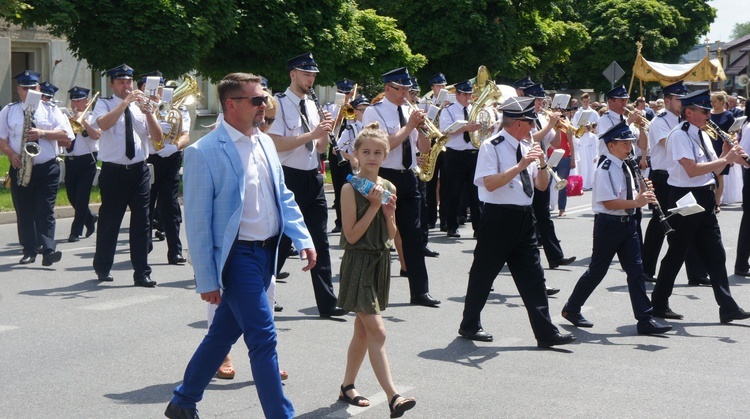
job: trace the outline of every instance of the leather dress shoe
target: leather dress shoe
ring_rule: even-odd
[[[168,258],[168,263],[173,265],[177,265],[186,263],[187,259],[182,256],[184,255],[178,254],[177,256],[170,258]]]
[[[70,234],[68,240],[68,242],[77,242],[80,240],[80,236],[77,234]]]
[[[279,305],[275,300],[274,303],[274,308],[273,306],[274,312],[279,312],[283,311],[283,306]]]
[[[536,345],[540,348],[549,348],[553,346],[565,345],[574,342],[577,338],[571,334],[567,334],[563,335],[558,333],[545,340],[538,340]]]
[[[198,413],[197,409],[193,408],[193,409],[182,408],[174,405],[170,402],[167,407],[164,413],[165,416],[171,419],[199,419]]]
[[[440,231],[443,232],[447,232],[448,230],[447,226],[443,225],[440,225]]]
[[[750,277],[750,269],[745,269],[743,270],[739,269],[735,269],[734,274],[734,275],[746,277]]]
[[[52,252],[48,252],[43,255],[42,265],[45,266],[50,266],[54,263],[56,263],[60,261],[62,257],[62,255],[61,251],[56,251]]]
[[[148,276],[145,276],[147,277],[136,279],[134,281],[134,285],[136,286],[145,287],[149,288],[157,286],[157,282],[153,280]]]
[[[428,293],[425,293],[412,297],[410,303],[413,305],[418,305],[430,307],[434,307],[440,304],[442,302],[434,298]]]
[[[711,286],[711,282],[709,278],[705,276],[701,277],[689,279],[688,280],[688,285],[693,286]]]
[[[290,247],[289,253],[288,256],[299,256],[299,251],[293,247]]]
[[[36,255],[24,255],[20,261],[18,262],[21,264],[29,264],[34,263],[36,259]]]
[[[449,237],[460,238],[461,236],[458,230],[450,230],[447,232],[447,236]]]
[[[436,224],[434,223],[428,223],[428,229],[434,229],[436,228]]]
[[[156,230],[154,234],[156,239],[159,241],[164,241],[166,237],[165,233],[159,230]]]
[[[588,320],[580,313],[576,313],[568,311],[564,309],[561,315],[572,324],[577,327],[585,328],[589,328],[593,327],[593,323]]]
[[[556,294],[560,292],[560,289],[556,288],[548,287],[546,287],[546,292],[547,296],[551,296]]]
[[[462,216],[460,217],[459,217],[458,221],[460,225],[465,225],[466,221],[467,223],[467,218],[466,216]]]
[[[575,261],[577,257],[573,256],[575,257],[563,258],[549,262],[550,269],[554,269],[560,266],[563,266],[568,265]]]
[[[331,233],[341,233],[341,226],[335,226],[331,231]]]
[[[399,276],[402,277],[408,277],[408,275],[407,271],[403,270],[404,269],[400,269]]]
[[[720,314],[720,323],[729,323],[735,320],[744,320],[750,318],[750,314],[741,308],[739,308],[732,312],[724,314]]]
[[[650,274],[645,274],[645,280],[646,282],[650,282],[655,283],[657,280],[657,278]]]
[[[440,255],[440,253],[431,249],[427,246],[424,246],[423,248],[423,252],[424,256],[429,257],[436,257]]]
[[[638,322],[637,329],[638,334],[645,335],[649,335],[662,334],[672,330],[672,326],[667,325],[663,325],[659,323],[653,319],[649,319],[648,321]]]
[[[97,277],[99,281],[106,282],[113,282],[114,280],[113,276],[108,272],[104,273],[97,273]]]
[[[344,309],[340,307],[335,307],[331,310],[326,312],[320,312],[320,317],[325,318],[335,317],[342,316],[346,315],[349,312]]]
[[[481,328],[474,332],[470,332],[466,330],[462,329],[458,330],[459,335],[467,339],[472,340],[486,342],[493,342],[493,336],[485,331]]]
[[[652,313],[653,317],[668,319],[673,319],[680,320],[684,318],[684,316],[675,312],[671,310],[668,306],[666,309],[660,309],[654,308]]]
[[[94,215],[91,224],[86,226],[86,232],[85,237],[87,238],[94,234],[96,230],[96,225],[99,219],[98,215]]]
[[[282,280],[287,278],[291,275],[290,274],[289,272],[280,272],[276,277],[277,280]]]

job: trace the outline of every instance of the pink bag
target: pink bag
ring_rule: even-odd
[[[583,179],[581,175],[569,175],[567,179],[568,183],[567,182],[566,192],[567,196],[578,196],[583,195]]]

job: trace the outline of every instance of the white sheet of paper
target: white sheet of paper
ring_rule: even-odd
[[[668,211],[672,214],[680,214],[686,216],[698,213],[705,211],[703,207],[697,204],[695,198],[691,192],[690,192],[681,198],[676,202],[677,206]]]
[[[450,135],[454,133],[454,132],[468,124],[468,121],[464,120],[457,120],[449,126],[444,132],[446,135]]]
[[[561,149],[555,149],[547,161],[548,165],[553,168],[556,167],[559,162],[564,155],[565,154],[565,150]]]
[[[145,88],[144,86],[145,92],[149,92],[158,90],[160,81],[161,78],[157,76],[153,76],[153,77],[150,76],[146,78]]]
[[[567,94],[556,94],[553,99],[551,107],[551,109],[563,109],[567,108],[571,98],[571,95]]]
[[[730,128],[728,132],[728,133],[739,132],[747,118],[746,116],[743,116],[741,117],[736,118],[733,124]]]
[[[346,96],[345,94],[340,92],[336,92],[335,94],[335,98],[334,102],[338,105],[342,107],[345,105],[345,100]]]
[[[36,108],[41,100],[41,96],[42,96],[41,92],[34,90],[29,90],[28,89],[27,94],[25,101],[25,105],[26,103],[27,107]]]
[[[172,88],[164,88],[162,92],[162,101],[165,102],[170,103],[172,100],[174,89]]]
[[[578,128],[582,127],[580,126],[585,126],[588,122],[590,115],[592,111],[582,111],[580,115],[578,121]]]
[[[441,89],[438,94],[437,99],[438,106],[440,104],[441,104],[447,100],[449,93],[446,89]]]
[[[432,105],[429,105],[429,107],[427,110],[427,118],[432,121],[435,119],[440,109],[436,106]]]
[[[455,94],[451,94],[449,93],[446,98],[447,101],[451,103],[456,103],[456,96]]]

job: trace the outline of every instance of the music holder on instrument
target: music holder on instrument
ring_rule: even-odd
[[[691,191],[686,194],[676,202],[676,208],[669,209],[670,215],[666,217],[668,218],[675,214],[679,214],[683,216],[687,216],[705,211],[705,210],[702,206],[698,205]]]

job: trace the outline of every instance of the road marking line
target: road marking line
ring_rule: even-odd
[[[121,299],[99,303],[81,307],[81,309],[102,311],[125,307],[142,303],[145,303],[167,298],[167,296],[161,295],[147,295],[143,296],[139,296],[129,297]]]
[[[391,400],[387,400],[387,397],[385,393],[381,391],[371,396],[367,396],[370,402],[370,405],[366,407],[360,407],[352,405],[348,405],[348,407],[340,409],[323,417],[327,418],[348,418],[366,411],[373,407],[384,403],[388,404]],[[402,395],[413,388],[412,386],[402,387],[397,386]]]
[[[0,325],[0,333],[3,332],[13,330],[18,328],[18,326],[6,326]]]

